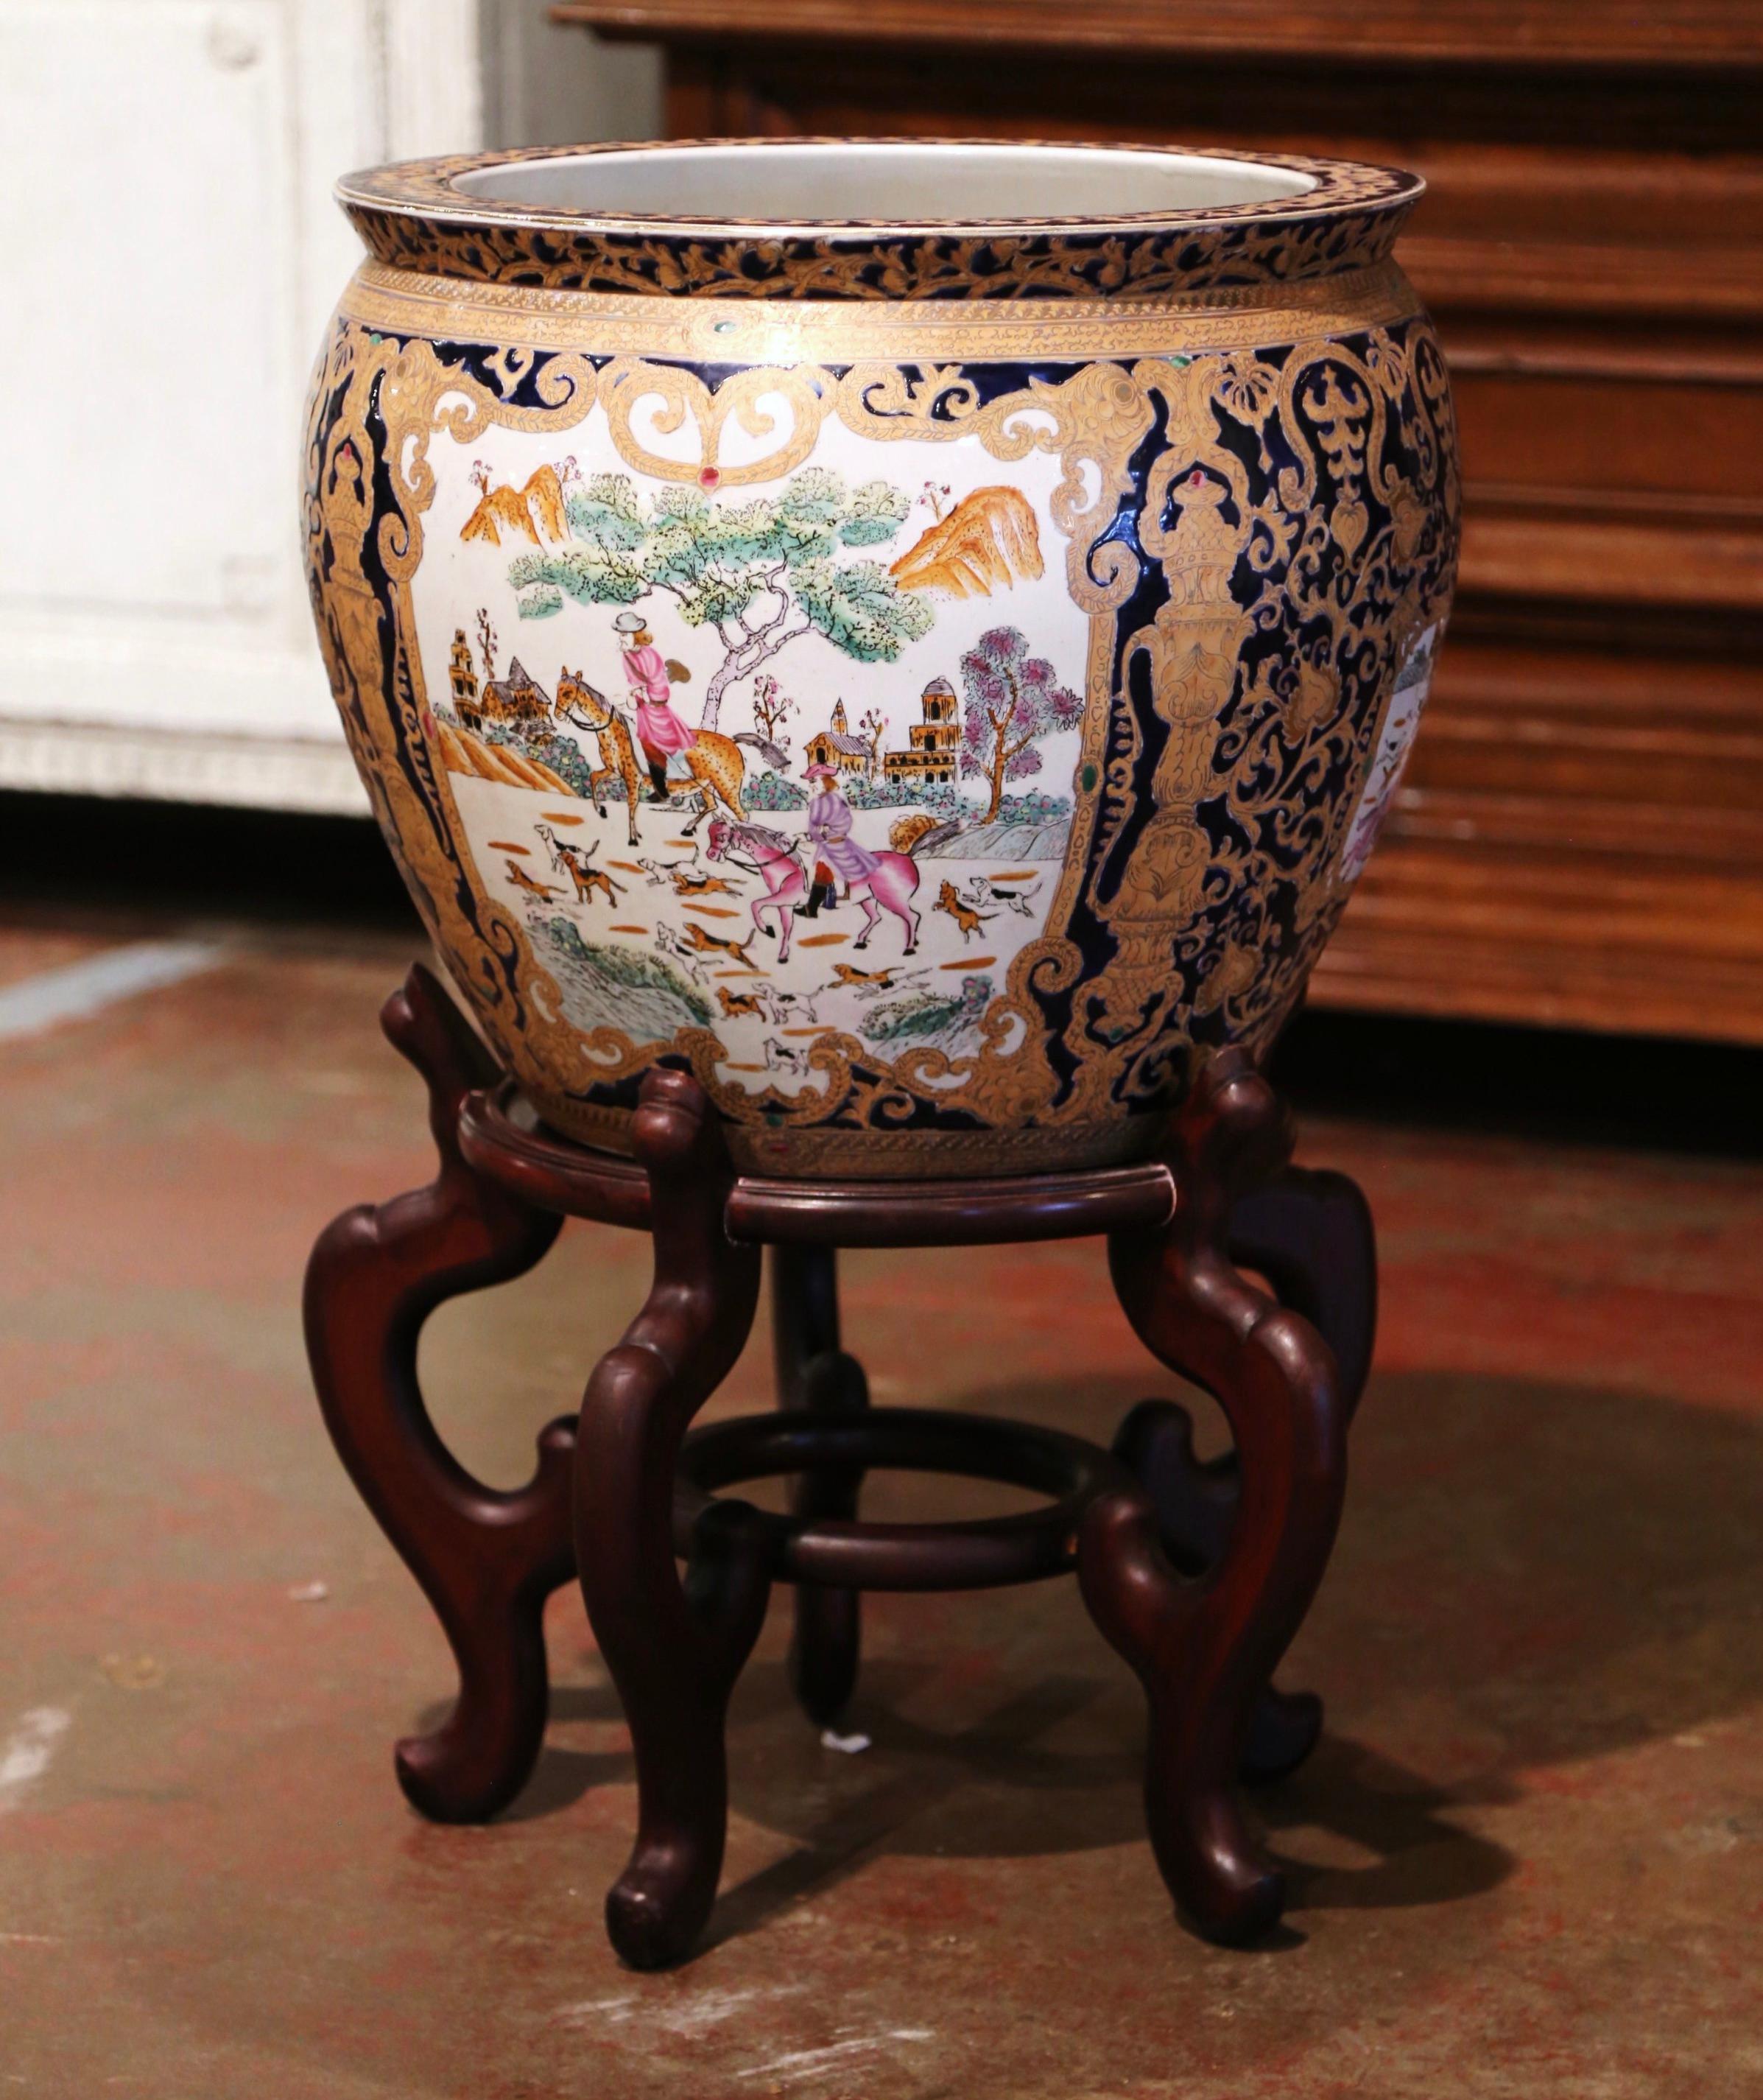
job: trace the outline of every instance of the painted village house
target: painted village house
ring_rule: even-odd
[[[835,704],[829,726],[808,738],[805,747],[809,763],[831,765],[839,773],[855,772],[867,775],[873,770],[873,751],[869,743],[851,733],[843,699]]]
[[[449,681],[452,705],[461,726],[477,734],[487,724],[549,726],[553,712],[550,697],[526,671],[518,658],[511,661],[506,677],[488,682],[480,689],[471,649],[463,629],[456,629],[449,660]]]
[[[483,720],[490,723],[549,725],[553,712],[550,698],[525,670],[518,657],[511,661],[505,678],[490,681],[483,686],[479,705]]]
[[[959,765],[959,730],[957,697],[949,680],[939,676],[926,685],[921,695],[922,723],[910,728],[910,749],[888,751],[883,758],[883,774],[887,780],[909,785],[948,784],[956,780]]]

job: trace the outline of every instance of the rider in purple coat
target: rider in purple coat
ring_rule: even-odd
[[[851,838],[853,818],[850,806],[838,788],[835,769],[822,761],[808,766],[804,779],[821,783],[808,808],[808,836],[814,851],[813,873],[808,900],[801,908],[801,916],[816,917],[823,905],[831,911],[836,902],[838,879],[842,878],[847,887],[874,874],[881,864],[879,858]]]

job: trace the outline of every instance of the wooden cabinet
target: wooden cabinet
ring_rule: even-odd
[[[1094,11],[1054,0],[580,0],[553,15],[666,46],[668,129],[677,134],[875,133],[1163,139],[1340,153],[1417,166],[1433,185],[1401,253],[1439,320],[1455,371],[1465,479],[1465,531],[1458,610],[1433,702],[1391,827],[1313,984],[1318,1002],[1763,1043],[1763,12],[1752,0],[1695,0],[1647,11],[1593,0],[1379,0],[1350,9],[1272,0],[1120,0]]]

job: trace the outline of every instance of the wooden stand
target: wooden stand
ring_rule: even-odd
[[[351,1478],[437,1610],[460,1666],[460,1697],[439,1731],[398,1745],[398,1777],[414,1806],[437,1820],[481,1820],[509,1803],[531,1774],[548,1713],[543,1602],[574,1573],[630,1723],[640,1791],[637,1844],[606,1905],[609,1935],[627,1963],[655,1968],[690,1952],[712,1907],[725,1838],[725,1705],[760,1630],[774,1578],[796,1585],[791,1682],[816,1722],[835,1718],[856,1683],[862,1589],[952,1589],[1027,1582],[1074,1568],[1095,1621],[1144,1684],[1152,1725],[1144,1794],[1157,1862],[1182,1912],[1210,1939],[1246,1941],[1278,1919],[1283,1886],[1243,1822],[1236,1780],[1278,1777],[1309,1752],[1321,1725],[1318,1701],[1275,1692],[1269,1679],[1315,1594],[1333,1544],[1344,1492],[1346,1427],[1368,1370],[1374,1321],[1374,1251],[1369,1211],[1351,1181],[1289,1167],[1290,1127],[1267,1083],[1236,1052],[1206,1066],[1164,1159],[1129,1167],[1006,1180],[802,1185],[734,1175],[707,1098],[686,1073],[659,1070],[644,1081],[628,1160],[570,1143],[539,1126],[434,978],[418,966],[384,1010],[386,1034],[426,1079],[440,1171],[430,1187],[340,1216],[316,1243],[306,1279],[306,1340],[324,1417]],[[1164,1365],[1215,1396],[1232,1425],[1234,1454],[1201,1464],[1181,1407],[1147,1401],[1130,1414],[1111,1451],[1060,1432],[943,1411],[869,1408],[862,1369],[840,1345],[834,1249],[1028,1241],[1106,1233],[1115,1289],[1132,1327]],[[500,1493],[472,1479],[439,1442],[425,1412],[414,1367],[421,1322],[444,1299],[524,1273],[547,1251],[565,1215],[649,1230],[655,1279],[643,1308],[589,1379],[579,1420],[549,1425],[530,1486]],[[866,1524],[854,1514],[864,1470],[879,1465],[1016,1483],[1050,1498],[1026,1515],[954,1524]],[[780,1413],[690,1430],[690,1422],[734,1365],[751,1330],[765,1245],[771,1246]],[[786,1471],[797,1480],[791,1515],[770,1515],[714,1490]]]

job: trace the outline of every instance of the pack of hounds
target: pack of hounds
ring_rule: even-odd
[[[788,958],[791,914],[778,913],[778,924],[766,922],[782,886],[766,865],[744,853],[758,827],[712,823],[708,865],[696,840],[685,841],[681,857],[664,860],[652,854],[603,867],[596,863],[596,843],[563,840],[550,823],[533,827],[556,884],[539,880],[509,854],[505,861],[508,879],[534,911],[601,898],[616,908],[636,889],[665,890],[670,900],[692,901],[721,897],[747,904],[754,927],[743,940],[716,933],[694,920],[654,927],[655,951],[702,990],[710,990],[709,972],[738,968],[756,981],[738,987],[718,982],[712,989],[723,1019],[759,1019],[774,1030],[819,1023],[817,1002],[828,992],[844,990],[867,1002],[922,990],[934,976],[936,965],[899,964],[870,970],[844,960],[831,961],[826,982],[811,991],[787,990],[768,982],[751,950],[756,939],[779,940],[778,961]],[[949,917],[966,946],[991,920],[1007,912],[1032,919],[1042,879],[1002,884],[976,873],[959,885],[943,879],[932,909]],[[774,1032],[761,1042],[765,1068],[782,1073],[806,1073],[810,1048],[786,1043]],[[853,946],[862,950],[879,922],[872,907]],[[778,833],[760,833],[767,849],[794,847]],[[744,876],[757,876],[765,894],[750,898]],[[906,945],[907,957],[916,950],[915,937]]]

